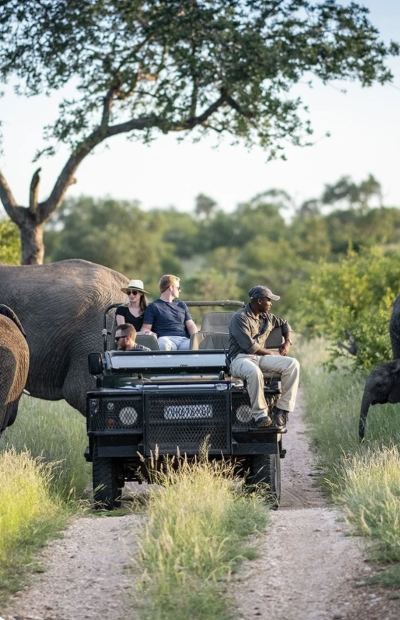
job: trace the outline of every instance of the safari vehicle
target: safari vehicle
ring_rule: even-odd
[[[205,440],[209,446],[208,457],[212,459],[230,459],[236,463],[247,484],[265,483],[275,506],[279,504],[281,492],[280,459],[286,455],[282,447],[282,430],[252,427],[249,397],[244,382],[231,376],[227,357],[228,345],[228,327],[233,311],[207,312],[203,317],[200,332],[191,336],[191,348],[187,351],[160,351],[155,336],[137,336],[137,342],[151,348],[150,352],[113,350],[115,329],[107,331],[107,318],[118,304],[107,307],[104,316],[103,353],[89,353],[89,372],[97,378],[96,388],[87,394],[87,427],[89,443],[85,453],[86,459],[93,463],[93,484],[95,505],[110,509],[119,506],[122,489],[126,481],[151,481],[150,462],[152,455],[158,454],[158,466],[167,455],[185,454],[189,458],[199,454],[200,447]],[[280,380],[266,377],[264,389],[268,405],[272,408],[280,393]],[[186,302],[188,306],[245,306],[242,302],[223,300],[214,302]],[[269,348],[279,347],[282,342],[281,328],[276,328],[269,337],[266,344]]]

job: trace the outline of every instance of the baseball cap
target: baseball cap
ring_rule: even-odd
[[[265,298],[267,297],[272,300],[279,300],[281,296],[274,295],[270,289],[266,287],[261,285],[257,285],[250,289],[248,293],[251,299]]]

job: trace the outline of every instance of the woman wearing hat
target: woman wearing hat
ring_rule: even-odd
[[[145,295],[146,291],[144,289],[143,281],[139,280],[131,280],[126,288],[120,290],[128,295],[128,303],[118,307],[116,311],[116,317],[117,325],[126,324],[130,324],[134,326],[137,333],[140,333],[142,328],[144,312],[148,305],[148,301]]]

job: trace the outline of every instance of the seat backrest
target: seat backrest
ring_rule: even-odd
[[[264,344],[264,347],[267,348],[271,349],[275,348],[279,348],[282,343],[284,342],[284,338],[283,336],[281,327],[275,327],[269,335]]]
[[[147,334],[138,334],[136,337],[136,343],[144,346],[152,350],[160,350],[159,346],[158,341],[155,335]]]
[[[206,349],[223,350],[228,351],[229,345],[229,334],[225,333],[217,332],[205,332],[201,331],[191,335],[191,339],[190,346],[191,350]]]
[[[201,326],[201,332],[211,332],[228,333],[228,327],[231,319],[235,312],[229,311],[225,311],[223,312],[210,312],[203,315]]]

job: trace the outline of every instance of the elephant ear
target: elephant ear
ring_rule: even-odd
[[[389,403],[394,404],[400,402],[400,372],[396,372],[394,375],[393,385],[389,394],[388,401]]]

